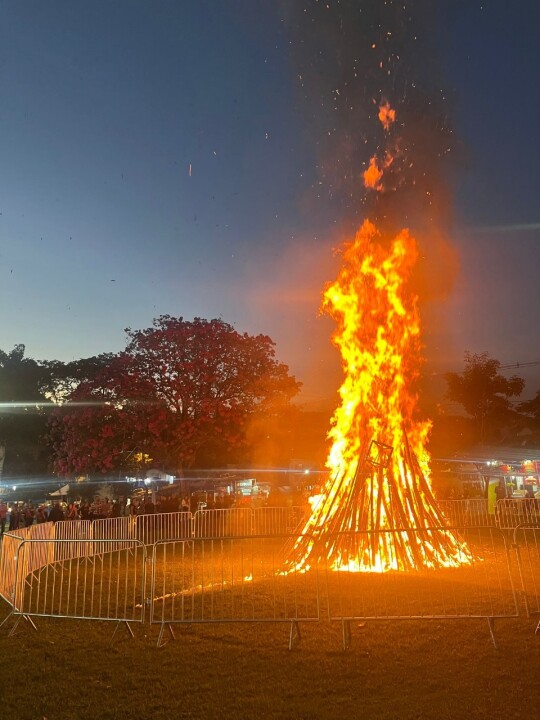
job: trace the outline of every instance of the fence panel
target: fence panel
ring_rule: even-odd
[[[521,587],[528,617],[540,615],[540,527],[523,526],[515,529],[514,534],[514,543],[517,550]]]
[[[120,517],[116,518],[111,518],[92,520],[92,531],[94,540],[101,540],[118,541],[116,545],[111,544],[105,545],[97,544],[93,552],[104,551],[105,547],[109,551],[113,549],[119,550],[129,548],[129,540],[134,539],[134,531],[136,518],[128,517]]]
[[[154,549],[151,601],[150,622],[162,625],[176,623],[256,622],[289,622],[317,620],[319,615],[318,576],[316,572],[309,575],[296,572],[284,573],[283,537],[250,537],[195,539],[191,542],[183,541],[157,543]]]
[[[265,507],[252,509],[252,533],[258,535],[285,535],[297,531],[301,523],[307,512],[307,509],[300,507],[293,506],[291,507]]]
[[[371,619],[456,618],[485,618],[514,617],[518,615],[518,604],[511,573],[509,553],[504,535],[499,529],[490,528],[452,528],[453,534],[457,534],[470,550],[471,556],[470,563],[455,567],[446,567],[444,558],[432,568],[415,570],[410,572],[392,571],[383,573],[342,571],[334,572],[326,568],[326,597],[328,604],[328,614],[331,620]],[[360,547],[369,547],[367,532],[351,534]],[[426,543],[430,543],[430,534],[434,529],[418,529],[414,532]],[[400,532],[395,530],[379,531],[385,534]]]
[[[25,554],[24,558],[19,557],[19,548],[24,541],[30,539],[48,539],[54,536],[54,523],[44,523],[12,531],[4,534],[2,539],[0,561],[0,595],[11,605],[15,607],[17,596],[17,583],[20,576],[24,577],[28,574],[52,562],[51,549],[40,546],[34,546],[33,551]],[[21,563],[21,574],[17,575],[17,566]]]
[[[1,544],[0,567],[0,594],[9,604],[13,603],[15,591],[15,582],[16,560],[17,550],[23,539],[12,531],[4,533]]]
[[[48,564],[38,570],[28,574],[28,558],[36,555],[36,546],[41,546],[43,555],[65,557],[68,553],[54,549],[59,544],[72,544],[72,540],[22,540],[18,550],[18,560],[16,568],[16,592],[13,613],[28,616],[38,616],[142,622],[144,618],[144,599],[146,551],[142,543],[134,540],[124,542],[127,547],[119,550],[116,540],[79,540],[78,544],[88,546],[79,558],[64,558],[61,562]]]
[[[515,498],[513,499],[504,499],[498,501],[496,510],[498,523],[499,527],[505,529],[513,529],[523,524],[532,525],[540,525],[540,502],[530,498]]]
[[[151,545],[163,539],[187,539],[192,537],[192,525],[193,521],[191,512],[185,512],[150,514],[136,516],[135,537],[141,541],[146,545]]]
[[[483,498],[466,499],[439,501],[438,506],[443,512],[450,524],[456,527],[482,527],[495,525],[495,514],[488,513],[488,506],[487,499]]]
[[[54,544],[55,555],[54,560],[59,561],[82,557],[89,551],[93,552],[93,548],[87,541],[93,539],[93,523],[89,520],[68,520],[70,521],[57,522],[54,527],[55,531],[54,538],[59,540],[71,541]]]
[[[242,537],[252,535],[252,508],[231,508],[227,509],[201,510],[196,512],[194,516],[194,536],[199,538],[204,537]]]

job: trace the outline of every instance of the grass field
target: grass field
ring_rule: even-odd
[[[397,611],[423,614],[436,608],[447,614],[492,608],[511,613],[512,584],[502,537],[489,531],[472,531],[465,537],[478,561],[471,567],[414,573],[364,574],[326,573],[285,576],[275,572],[283,565],[283,546],[279,540],[207,541],[166,546],[156,556],[155,597],[185,587],[186,596],[177,593],[158,601],[155,619],[290,618],[294,600],[307,616],[313,616],[313,598],[319,593],[321,621],[300,623],[301,640],[288,651],[290,623],[190,623],[174,625],[176,640],[156,648],[160,625],[133,624],[135,639],[121,625],[111,646],[115,623],[36,617],[37,633],[24,621],[11,639],[7,635],[12,619],[0,630],[0,681],[3,715],[14,720],[128,719],[218,718],[284,720],[353,720],[413,720],[538,719],[540,715],[540,635],[533,634],[538,618],[505,618],[494,621],[499,650],[493,648],[486,619],[353,620],[351,649],[342,650],[342,624],[327,620],[356,613],[390,615]],[[95,598],[112,597],[128,585],[131,604],[141,562],[137,553],[121,551],[90,559],[76,559],[38,570],[26,583],[27,598],[47,608],[76,609],[94,587]],[[539,549],[536,534],[522,550],[522,570],[532,593],[531,609],[538,610]],[[0,620],[8,614],[8,605],[1,600]],[[513,561],[512,574],[515,588],[519,578]]]
[[[3,690],[3,717],[41,720],[151,718],[158,720],[176,718],[344,719],[365,718],[376,720],[509,718],[536,720],[540,713],[540,636],[534,636],[535,621],[510,619],[495,622],[500,650],[492,648],[486,621],[409,621],[353,623],[351,650],[342,652],[340,624],[318,623],[301,625],[302,638],[292,651],[288,651],[288,624],[184,626],[175,630],[177,640],[157,649],[158,627],[134,626],[135,640],[121,629],[109,647],[114,624],[75,621],[37,619],[38,633],[24,622],[14,637],[7,639],[4,627],[0,639],[0,674]]]

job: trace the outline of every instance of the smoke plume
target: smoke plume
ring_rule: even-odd
[[[457,148],[448,115],[449,101],[441,82],[433,29],[438,21],[437,4],[426,0],[288,0],[284,5],[284,14],[291,39],[292,55],[298,82],[300,107],[306,118],[306,127],[316,151],[317,165],[310,196],[323,211],[351,234],[367,216],[385,233],[391,235],[408,226],[420,243],[422,256],[417,279],[419,290],[424,297],[441,297],[449,291],[456,266],[454,254],[446,239],[451,209],[449,180]],[[371,171],[376,185],[366,189],[364,179],[365,171]],[[370,163],[375,157],[384,171],[379,179]]]

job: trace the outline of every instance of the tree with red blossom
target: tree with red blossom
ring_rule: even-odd
[[[138,331],[127,329],[128,345],[122,353],[110,357],[99,373],[80,383],[50,421],[50,437],[54,454],[54,469],[61,475],[121,472],[133,472],[134,459],[141,454],[154,464],[175,473],[196,463],[200,465],[239,460],[246,456],[248,432],[258,418],[278,418],[290,412],[291,401],[301,386],[289,372],[288,367],[275,359],[274,342],[267,336],[242,334],[223,321],[196,318],[192,321],[161,315],[150,328]]]

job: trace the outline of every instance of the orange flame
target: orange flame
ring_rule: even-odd
[[[389,101],[382,101],[379,107],[379,112],[378,117],[384,128],[387,132],[389,130],[391,125],[395,122],[396,117],[396,113],[395,109],[391,108]]]
[[[392,154],[387,150],[381,163],[377,158],[377,154],[371,157],[368,169],[363,174],[364,186],[369,189],[373,189],[380,192],[383,188],[382,179],[384,171],[392,164],[393,160]],[[390,105],[388,101],[382,101],[379,107],[379,111],[378,118],[387,132],[395,121],[396,111]]]
[[[338,323],[332,341],[340,349],[345,378],[340,390],[341,404],[334,414],[329,434],[332,444],[327,461],[331,476],[322,494],[312,505],[312,513],[294,547],[291,561],[295,570],[307,570],[316,559],[329,560],[334,570],[376,571],[401,570],[416,567],[453,567],[471,561],[468,549],[450,530],[436,503],[429,480],[429,457],[425,446],[431,423],[416,419],[416,395],[412,389],[421,363],[420,319],[417,298],[409,288],[410,275],[417,257],[416,242],[405,229],[390,242],[383,242],[373,224],[366,220],[353,242],[346,245],[343,254],[343,265],[336,280],[324,292],[323,307]]]
[[[358,457],[360,438],[365,435],[381,437],[391,446],[403,445],[404,422],[414,452],[420,457],[425,457],[424,443],[429,427],[428,423],[412,422],[416,400],[410,389],[420,367],[420,321],[416,297],[406,291],[405,283],[417,258],[416,243],[405,229],[394,239],[388,250],[380,243],[375,242],[378,234],[374,225],[366,220],[353,243],[346,246],[343,266],[336,281],[324,291],[323,307],[339,323],[332,340],[341,351],[345,380],[340,390],[342,404],[335,414],[330,435],[334,442],[329,458],[328,468],[335,471],[346,462]]]
[[[370,163],[368,169],[363,173],[364,183],[365,187],[373,189],[380,191],[382,188],[381,180],[383,175],[383,170],[378,167],[377,161],[375,155],[370,159]]]
[[[382,180],[384,172],[387,169],[392,165],[394,159],[391,153],[388,150],[385,154],[384,159],[381,166],[375,154],[370,160],[369,168],[363,173],[364,183],[365,187],[369,189],[374,189],[379,192],[383,190],[383,185]]]

